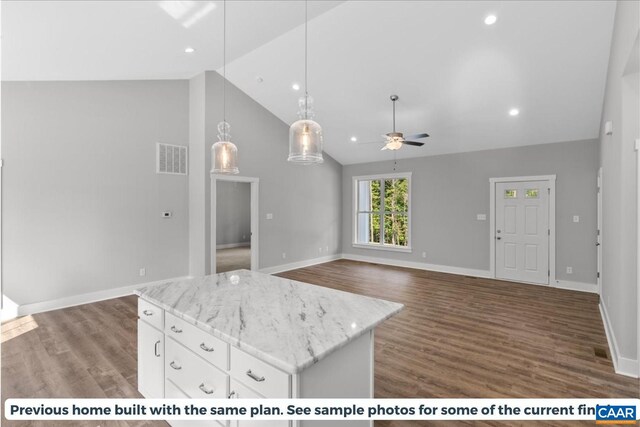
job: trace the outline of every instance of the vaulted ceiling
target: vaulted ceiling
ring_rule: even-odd
[[[309,1],[309,91],[315,100],[317,121],[324,127],[325,151],[344,164],[399,158],[594,138],[598,135],[615,8],[613,1],[494,2],[466,1]],[[3,1],[2,6],[2,80],[96,80],[189,78],[207,69],[220,69],[222,62],[222,2],[164,1],[60,2]],[[285,122],[296,121],[297,99],[304,91],[292,89],[292,84],[304,85],[304,1],[232,1],[227,1],[227,78]],[[394,153],[380,150],[382,143],[363,144],[359,142],[381,141],[380,135],[391,130],[391,94],[399,94],[397,128],[410,134],[425,131],[431,135],[423,148],[405,147]],[[485,25],[485,16],[492,14],[498,18],[494,25]],[[520,111],[515,117],[508,113],[514,107]],[[185,54],[187,46],[196,50]]]

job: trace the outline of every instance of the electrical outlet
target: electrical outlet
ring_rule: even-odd
[[[574,215],[573,218],[573,222],[575,223],[579,223],[580,219],[581,218],[577,215]]]
[[[426,252],[422,252],[422,258],[426,258],[427,257],[427,253]]]
[[[573,272],[572,267],[568,266],[567,268],[566,266],[566,273],[568,274],[572,274]]]
[[[267,213],[266,215],[266,219],[268,220],[272,220],[273,218],[273,214],[271,213]]]
[[[318,250],[319,253],[322,253],[322,247],[319,247]]]
[[[284,251],[282,254],[282,259],[286,259],[286,254]]]
[[[146,274],[146,267],[145,269],[144,267],[139,269],[139,276],[145,276]]]
[[[325,251],[327,254],[329,251],[329,246],[326,246]]]

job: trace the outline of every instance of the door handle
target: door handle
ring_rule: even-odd
[[[597,241],[595,245],[596,247],[602,245],[598,242]]]
[[[155,343],[154,348],[154,353],[156,357],[160,357],[161,356],[158,349],[159,344],[161,344],[161,341],[159,340]]]
[[[495,238],[497,239],[495,240],[501,240],[501,237],[499,236]]]

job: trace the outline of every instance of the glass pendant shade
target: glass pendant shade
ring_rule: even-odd
[[[299,102],[300,110],[298,114],[301,119],[290,125],[289,140],[289,154],[288,161],[303,164],[323,163],[323,158],[322,152],[323,148],[323,139],[321,126],[316,122],[312,120],[313,116],[312,107],[313,102],[310,96],[300,98]]]
[[[238,174],[239,170],[237,166],[237,147],[231,142],[230,125],[226,122],[220,122],[218,125],[218,142],[214,143],[211,149],[212,155],[212,173],[221,174]]]

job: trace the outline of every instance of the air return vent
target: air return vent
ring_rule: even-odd
[[[168,145],[170,144],[157,143],[157,165],[156,172],[162,174],[166,174],[187,175],[188,159],[187,146]]]

